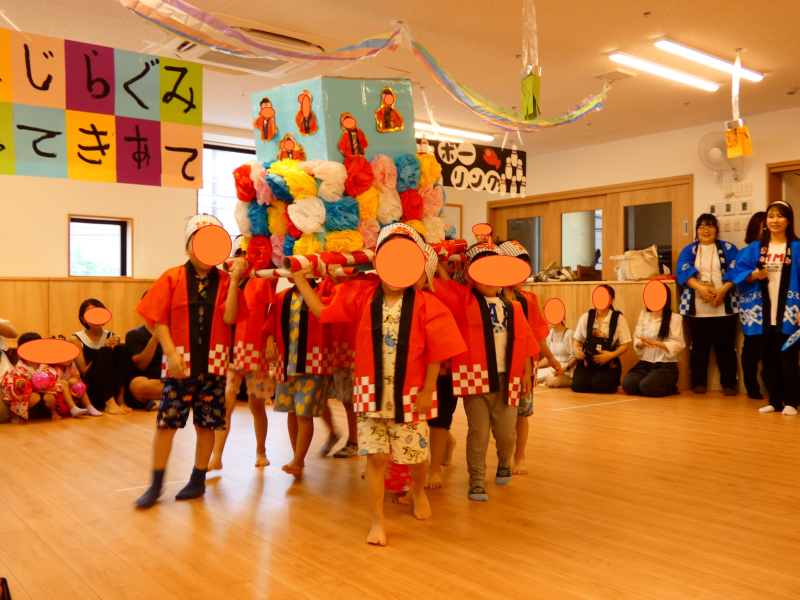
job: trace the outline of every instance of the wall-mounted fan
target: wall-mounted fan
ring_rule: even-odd
[[[717,183],[722,183],[724,173],[730,170],[732,181],[739,181],[742,162],[742,157],[731,159],[727,158],[726,140],[724,131],[718,131],[706,134],[702,139],[699,145],[699,156],[704,165],[709,169],[715,172]]]

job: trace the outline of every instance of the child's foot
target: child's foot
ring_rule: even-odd
[[[176,500],[186,500],[198,498],[205,493],[205,479],[207,470],[201,470],[194,467],[189,482],[176,496]]]
[[[404,505],[413,505],[413,499],[408,496],[408,491],[404,492],[396,492],[393,494],[391,499],[393,503],[396,503]]]
[[[87,407],[86,408],[87,414],[93,417],[98,417],[102,416],[103,413],[95,408],[91,405]]]
[[[157,501],[160,495],[163,483],[164,471],[154,471],[153,478],[153,482],[146,492],[135,501],[135,507],[141,509],[151,508]]]
[[[485,490],[484,486],[481,484],[476,484],[471,486],[469,491],[468,498],[475,501],[488,501],[488,495]]]
[[[423,488],[418,494],[413,495],[414,515],[418,520],[428,520],[432,515],[432,511],[426,494]]]
[[[348,441],[345,446],[336,452],[333,456],[335,458],[349,458],[354,457],[358,455],[358,445],[354,442]]]
[[[123,415],[127,413],[113,400],[107,403],[105,409],[105,413],[112,415]]]
[[[512,469],[512,474],[519,475],[523,475],[528,474],[528,469],[525,463],[524,459],[520,460],[516,460]]]
[[[373,523],[372,527],[368,535],[367,540],[368,544],[382,546],[386,546],[387,540],[385,530],[385,520],[382,520],[377,523]]]
[[[267,458],[266,453],[262,453],[258,452],[255,464],[256,467],[265,467],[270,465],[270,461]]]
[[[55,421],[56,420],[60,420],[63,418],[56,412],[52,412],[51,415],[51,419]]]
[[[70,414],[73,418],[87,414],[88,410],[84,408],[80,408],[76,406],[71,408],[70,409]]]
[[[301,478],[303,474],[304,464],[302,461],[297,461],[296,459],[282,467],[282,471],[292,474],[296,478]]]
[[[221,458],[212,456],[209,462],[208,471],[218,470],[222,470],[223,466]]]
[[[438,489],[442,487],[443,483],[441,471],[437,472],[430,472],[425,483],[424,487],[428,489]]]
[[[452,462],[453,453],[457,445],[457,442],[454,436],[451,433],[450,439],[446,447],[445,456],[441,466],[450,466]]]
[[[21,418],[17,416],[13,416],[10,421],[13,424],[17,424],[17,425],[25,423],[23,422],[25,421]]]
[[[320,450],[320,456],[326,457],[330,453],[341,438],[341,434],[336,433],[332,432],[328,437],[326,441],[323,445]]]
[[[495,483],[498,485],[503,485],[508,483],[511,481],[512,471],[510,466],[498,466],[496,474]]]

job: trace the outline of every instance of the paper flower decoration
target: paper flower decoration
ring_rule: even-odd
[[[270,205],[273,198],[271,191],[266,181],[267,170],[262,163],[254,163],[251,168],[250,176],[254,186],[257,203],[262,204]]]
[[[388,224],[402,220],[403,211],[400,197],[397,191],[393,189],[379,194],[379,203],[376,218],[382,224]]]
[[[287,232],[286,236],[288,237],[290,236],[296,240],[300,238],[304,233],[296,227],[289,216],[287,210],[286,216]]]
[[[367,218],[360,221],[357,231],[362,235],[364,248],[370,249],[374,249],[376,244],[378,235],[380,232],[381,227],[377,220],[373,218]]]
[[[314,168],[313,175],[322,182],[319,186],[318,195],[321,199],[327,202],[335,202],[343,197],[345,190],[345,182],[348,176],[347,171],[343,164],[331,161],[325,161]]]
[[[266,176],[267,185],[269,186],[273,196],[277,199],[285,201],[292,201],[293,199],[288,185],[283,177],[269,172]]]
[[[296,238],[288,234],[284,237],[283,248],[283,256],[290,256],[294,254],[294,247],[296,242],[298,238]]]
[[[345,193],[350,196],[354,197],[368,190],[372,185],[374,178],[371,165],[366,159],[361,156],[349,156],[345,158],[344,165],[347,172],[347,178],[345,182]]]
[[[267,208],[268,218],[268,226],[271,233],[280,235],[282,237],[286,235],[287,229],[286,204],[283,202],[276,200],[271,206]]]
[[[296,227],[305,234],[312,234],[319,229],[326,219],[326,210],[325,205],[319,198],[311,196],[297,200],[292,204],[287,207],[289,217]]]
[[[284,255],[283,251],[284,237],[283,235],[279,235],[273,232],[273,234],[270,238],[272,249],[272,261],[274,265],[279,268],[282,266]]]
[[[441,166],[434,155],[428,154],[418,154],[417,157],[420,163],[421,176],[418,187],[426,187],[431,186],[437,182],[441,175]]]
[[[234,169],[233,174],[238,201],[250,202],[254,199],[256,194],[253,182],[250,176],[252,164],[249,162]]]
[[[373,159],[371,164],[374,176],[374,181],[373,185],[381,192],[396,189],[397,185],[397,168],[393,160],[388,156],[380,154]]]
[[[421,221],[417,220],[405,220],[405,224],[411,227],[417,231],[425,240],[426,238],[426,230],[425,226]]]
[[[270,231],[268,225],[268,220],[267,207],[256,202],[252,202],[248,204],[248,217],[250,221],[250,231],[252,232],[252,236],[270,236]]]
[[[358,231],[350,230],[345,231],[331,231],[325,237],[325,250],[329,252],[350,253],[363,249],[364,245],[364,241],[361,235]]]
[[[425,237],[428,244],[436,244],[445,240],[445,224],[439,217],[423,217],[421,221],[425,228]]]
[[[273,164],[270,169],[270,174],[276,175],[282,177],[288,186],[291,196],[295,200],[310,196],[315,196],[317,192],[317,187],[315,179],[300,167],[297,161],[288,159],[284,159]]]
[[[360,219],[359,214],[359,205],[357,201],[351,197],[345,196],[342,200],[327,204],[326,226],[329,230],[336,231],[352,230],[357,227]]]
[[[429,186],[427,187],[420,188],[419,193],[423,200],[423,208],[422,217],[437,217],[442,210],[443,204],[442,187]]]
[[[415,155],[407,154],[402,156],[396,161],[397,173],[397,191],[400,193],[410,189],[416,189],[420,183],[421,173],[420,163],[418,159]]]
[[[307,174],[315,178],[314,170],[326,161],[319,159],[315,159],[310,161],[303,161],[298,163],[298,166]]]
[[[315,254],[322,251],[322,245],[315,234],[304,234],[295,242],[293,250],[295,255],[300,255]]]
[[[419,193],[412,188],[401,193],[400,196],[402,208],[402,221],[419,220],[422,215],[423,207],[423,200]]]
[[[359,212],[361,220],[369,218],[372,219],[376,218],[378,208],[379,200],[378,190],[374,187],[370,187],[368,190],[359,195],[355,198],[359,204]]]
[[[250,219],[248,215],[249,203],[241,202],[237,202],[234,211],[234,217],[237,223],[241,235],[248,237],[253,237],[251,229]]]

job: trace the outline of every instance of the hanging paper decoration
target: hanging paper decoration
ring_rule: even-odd
[[[291,133],[287,133],[279,144],[279,151],[277,157],[278,160],[287,159],[285,158],[301,161],[307,160],[302,144],[298,144]]]
[[[296,115],[295,120],[300,134],[308,136],[317,132],[319,128],[317,122],[316,117],[311,107],[313,97],[309,91],[305,88],[298,98],[298,102],[300,103],[300,107]]]
[[[384,87],[381,94],[381,106],[376,110],[375,114],[377,130],[382,133],[394,132],[403,130],[404,126],[403,117],[393,106],[398,97],[391,87]]]
[[[535,10],[535,0],[523,0],[523,13],[522,60],[523,64],[521,90],[521,110],[523,118],[530,121],[537,119],[541,113],[540,102],[541,72],[538,56],[538,40]]]
[[[267,141],[272,140],[277,133],[277,126],[275,122],[275,111],[272,107],[271,102],[268,97],[264,97],[260,102],[260,108],[259,117],[254,120],[252,126],[261,132],[261,141]]]
[[[338,144],[339,151],[346,157],[353,156],[364,156],[369,143],[366,137],[361,130],[357,126],[357,122],[354,116],[348,112],[343,112],[340,117],[340,123],[343,133]]]
[[[741,49],[737,48],[733,73],[732,96],[732,104],[733,120],[726,122],[726,146],[728,158],[734,158],[752,154],[753,150],[748,128],[744,120],[740,118],[739,94],[740,90],[741,56],[740,55]]]

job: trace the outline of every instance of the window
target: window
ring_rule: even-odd
[[[538,216],[537,217],[517,218],[508,219],[508,235],[509,239],[515,240],[528,250],[531,262],[532,276],[540,272],[542,268],[541,262],[542,250],[542,217]]]
[[[112,219],[69,216],[69,276],[125,277],[130,275],[129,255],[129,247],[131,221],[126,219]]]
[[[250,151],[209,145],[205,145],[203,152],[203,168],[204,188],[198,191],[198,212],[210,214],[219,218],[227,232],[234,238],[239,235],[239,229],[234,216],[237,199],[235,185],[232,173],[234,169],[247,162],[255,159],[255,151]]]
[[[642,250],[656,245],[658,249],[659,263],[672,269],[672,202],[659,203],[634,205],[625,207],[625,250]]]

